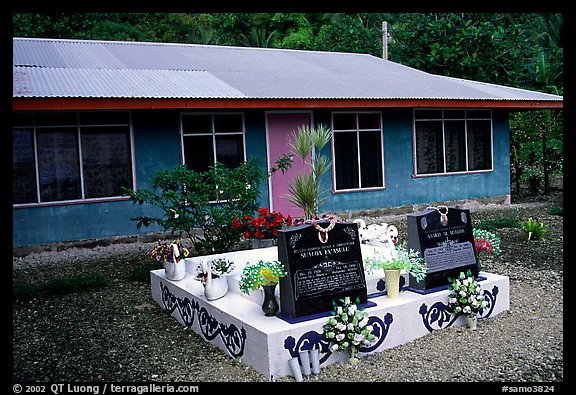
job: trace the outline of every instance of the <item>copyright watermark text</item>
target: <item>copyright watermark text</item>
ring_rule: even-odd
[[[111,383],[93,384],[51,383],[53,384],[13,384],[13,394],[42,394],[44,393],[56,395],[65,394],[90,394],[94,395],[115,394],[135,394],[140,395],[150,393],[198,393],[200,388],[196,385],[178,384],[162,384],[158,383],[140,384],[115,384]]]

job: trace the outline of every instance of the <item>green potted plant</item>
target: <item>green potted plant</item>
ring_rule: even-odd
[[[262,305],[262,309],[266,316],[275,316],[279,309],[275,296],[275,290],[280,278],[288,275],[282,263],[276,260],[268,261],[264,261],[260,260],[257,264],[247,264],[244,268],[239,281],[239,287],[241,291],[247,294],[260,288],[264,290],[264,300]]]
[[[414,277],[418,282],[425,278],[427,269],[424,259],[420,255],[420,253],[411,249],[409,251],[405,245],[401,245],[392,250],[386,249],[378,250],[374,248],[374,255],[365,259],[364,262],[366,269],[370,272],[377,270],[383,269],[385,276],[387,296],[391,298],[395,298],[399,296],[399,280],[402,269],[410,275]]]
[[[451,283],[448,288],[451,291],[448,297],[448,307],[451,312],[457,315],[465,314],[468,328],[476,329],[477,316],[478,312],[487,306],[487,303],[483,297],[481,287],[473,276],[470,270],[465,273],[461,271],[457,279],[447,278]]]

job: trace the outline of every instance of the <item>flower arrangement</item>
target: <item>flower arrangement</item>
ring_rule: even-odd
[[[448,288],[451,291],[448,297],[448,306],[450,311],[455,314],[465,314],[474,317],[479,311],[487,306],[487,303],[481,293],[481,287],[472,275],[471,271],[469,270],[465,273],[461,271],[457,279],[447,278],[451,283]]]
[[[411,249],[409,251],[405,244],[397,246],[394,250],[381,251],[375,250],[373,257],[369,257],[364,260],[367,270],[371,272],[378,269],[389,270],[405,270],[419,282],[425,278],[427,270],[424,258],[421,257],[419,252]]]
[[[181,245],[181,241],[176,240],[169,242],[159,240],[156,245],[152,250],[148,252],[148,256],[155,262],[159,262],[163,263],[167,261],[171,262],[173,259],[173,252],[171,246],[172,244],[176,244],[178,248],[180,255],[176,258],[176,262],[178,262],[182,259],[186,258],[189,254],[189,250]]]
[[[292,218],[288,215],[286,218],[282,213],[274,211],[270,212],[268,208],[259,208],[257,217],[248,216],[248,215],[242,217],[242,219],[238,218],[234,218],[232,223],[235,230],[242,232],[245,239],[276,239],[278,230],[282,229],[285,226],[292,226]]]
[[[235,267],[234,262],[223,258],[218,258],[211,261],[209,267],[212,273],[212,278],[217,278],[221,276],[229,274],[233,271]],[[204,272],[201,264],[199,264],[196,269],[197,273],[196,278],[197,279],[203,282],[207,282],[208,273]]]
[[[287,274],[282,263],[276,260],[263,262],[261,259],[257,264],[247,264],[244,268],[239,281],[239,289],[246,294],[248,294],[253,290],[257,290],[260,286],[273,285],[278,284],[279,279],[287,275]]]
[[[332,312],[333,315],[323,327],[325,336],[329,342],[329,352],[333,352],[343,350],[348,350],[350,358],[349,362],[356,365],[359,361],[357,354],[360,347],[371,344],[377,337],[372,333],[373,327],[369,323],[368,313],[356,305],[361,301],[357,297],[356,304],[352,303],[350,297],[347,296],[339,300],[343,304],[339,305],[333,300],[334,309]]]
[[[500,238],[493,233],[483,229],[473,228],[473,233],[475,249],[478,253],[484,251],[498,255],[500,252]]]

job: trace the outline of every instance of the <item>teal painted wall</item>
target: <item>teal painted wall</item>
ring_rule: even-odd
[[[386,109],[383,113],[385,176],[386,189],[369,192],[331,193],[331,174],[326,174],[321,182],[329,190],[326,203],[320,210],[327,212],[389,207],[432,202],[506,195],[510,193],[508,116],[506,112],[493,111],[494,147],[494,172],[460,175],[413,178],[412,149],[412,110]],[[16,246],[127,235],[160,230],[155,227],[136,229],[136,223],[129,218],[144,215],[161,215],[149,205],[134,205],[128,200],[115,201],[59,205],[13,209],[13,245]],[[181,162],[181,143],[179,133],[179,110],[174,110],[132,111],[136,185],[140,188],[150,188],[149,181],[158,169],[171,169]],[[266,161],[266,133],[265,112],[261,110],[245,110],[246,134],[246,157],[256,157],[263,167],[268,168]],[[314,122],[330,125],[330,110],[316,110],[314,114]],[[268,207],[269,198],[267,182],[261,185],[260,207]],[[330,156],[330,147],[325,147],[325,153]]]
[[[510,191],[508,113],[493,111],[494,170],[490,172],[470,174],[434,176],[414,178],[412,151],[412,109],[389,109],[383,111],[384,149],[385,189],[365,192],[331,193],[323,209],[328,212],[389,207],[435,202],[508,195]],[[332,180],[324,179],[326,186]]]

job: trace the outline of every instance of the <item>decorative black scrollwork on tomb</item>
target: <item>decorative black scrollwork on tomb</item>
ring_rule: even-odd
[[[311,350],[317,348],[320,354],[320,365],[330,357],[329,348],[329,341],[325,336],[324,332],[321,333],[311,330],[300,336],[298,340],[291,336],[287,337],[284,342],[284,348],[289,351],[291,357],[297,357],[300,351]],[[377,341],[369,346],[360,348],[359,351],[367,353],[377,349],[382,343],[388,334],[389,328],[393,320],[392,313],[387,313],[383,321],[379,318],[375,316],[370,316],[367,324],[373,326],[373,333],[376,337]]]
[[[430,308],[424,303],[420,306],[419,313],[422,317],[423,323],[426,328],[429,332],[451,326],[458,317],[458,315],[452,314],[448,309],[448,304],[438,301],[431,306]],[[491,316],[496,303],[497,296],[499,291],[498,286],[494,285],[491,292],[487,290],[483,290],[484,299],[487,303],[486,308],[479,310],[479,318],[486,318]]]
[[[171,314],[177,310],[185,326],[191,328],[197,315],[200,331],[207,341],[213,341],[218,335],[222,340],[224,345],[229,352],[234,357],[239,357],[243,356],[246,339],[246,332],[244,328],[240,330],[233,324],[227,325],[219,322],[210,315],[207,309],[203,307],[195,300],[190,301],[187,297],[181,299],[172,294],[167,286],[160,282],[162,301],[167,312]]]

